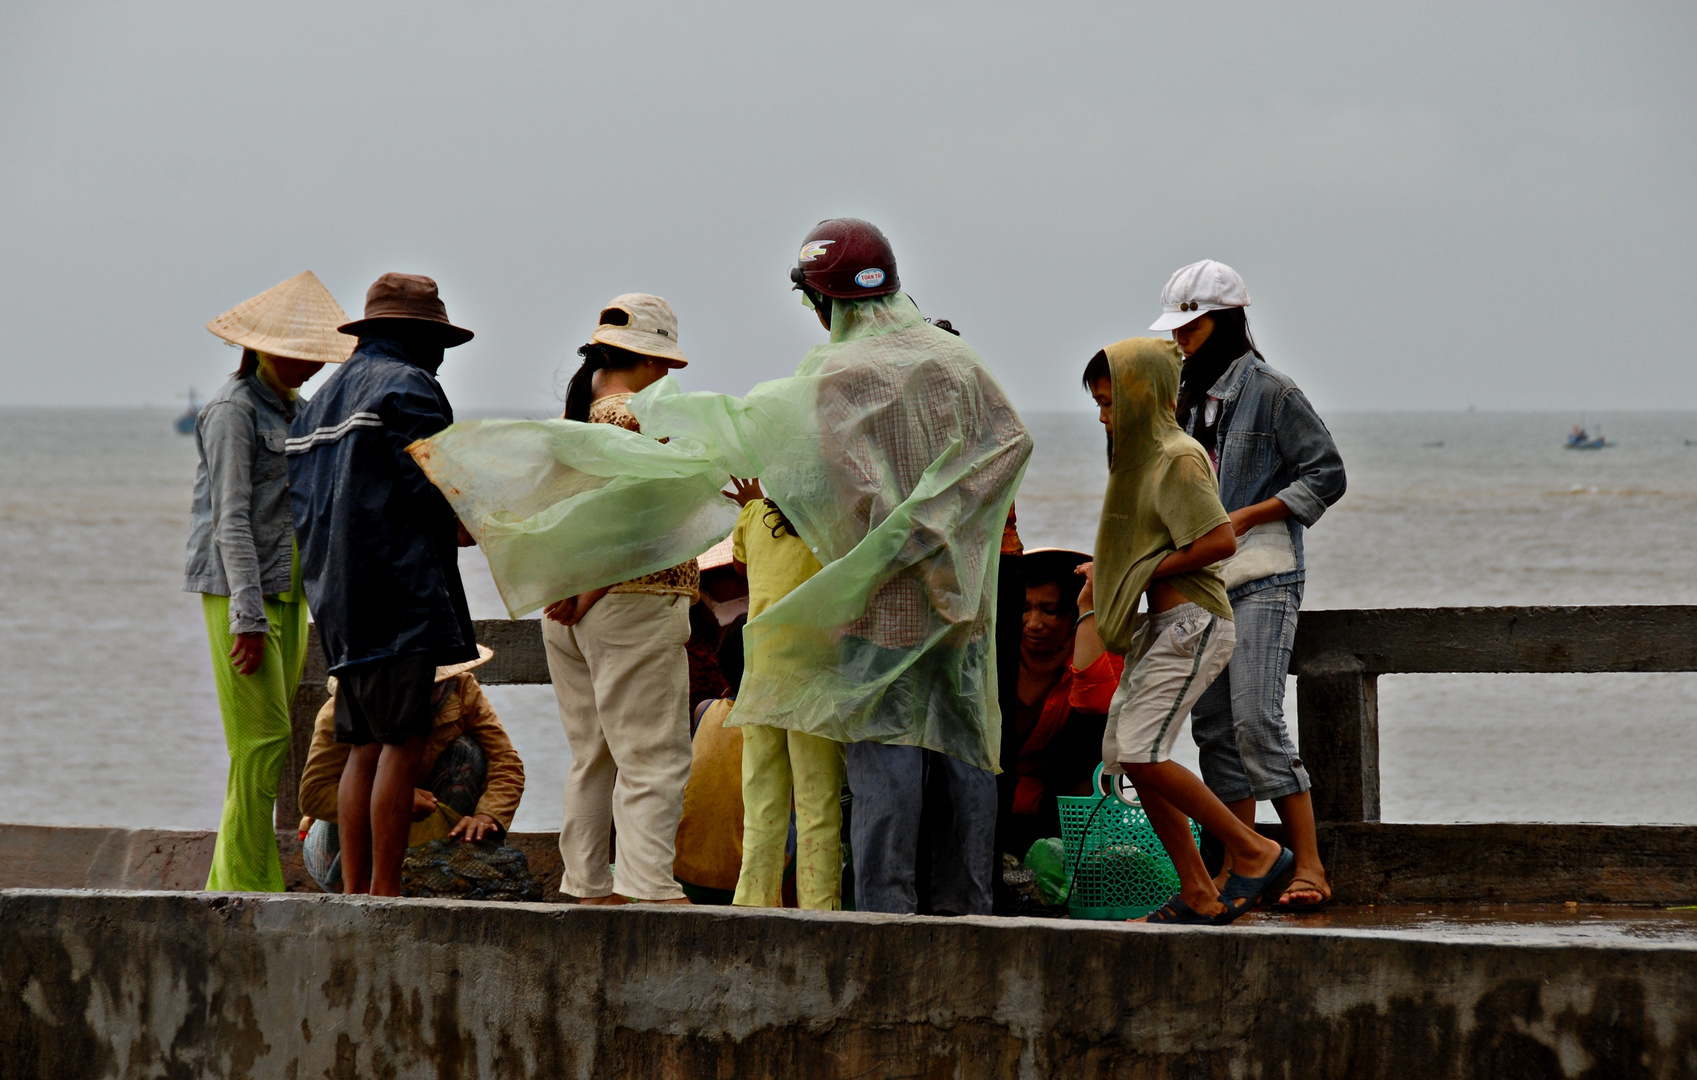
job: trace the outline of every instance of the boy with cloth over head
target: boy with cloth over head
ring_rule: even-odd
[[[435,668],[476,660],[479,655],[457,564],[457,547],[472,542],[447,502],[405,450],[408,445],[445,429],[453,420],[451,407],[435,375],[447,349],[469,342],[473,333],[450,324],[432,278],[389,272],[368,290],[365,318],[338,328],[360,340],[350,359],[295,418],[286,447],[294,521],[307,600],[320,632],[329,673],[337,677],[335,739],[352,746],[337,793],[344,892],[398,896],[422,754],[434,729]]]
[[[1174,421],[1181,359],[1171,342],[1136,337],[1110,346],[1091,359],[1082,380],[1097,402],[1108,435],[1110,472],[1093,564],[1097,630],[1108,651],[1125,655],[1127,664],[1110,706],[1102,745],[1106,772],[1129,777],[1181,880],[1181,891],[1147,918],[1151,923],[1227,924],[1265,898],[1277,898],[1293,873],[1294,855],[1241,822],[1192,772],[1169,759],[1178,731],[1202,692],[1227,666],[1235,638],[1231,607],[1214,564],[1236,552],[1235,537],[1206,454]],[[1236,867],[1222,891],[1216,889],[1193,842],[1187,818],[1195,820],[1224,841]],[[1146,592],[1149,612],[1139,619],[1136,608]]]

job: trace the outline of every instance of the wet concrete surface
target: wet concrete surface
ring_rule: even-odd
[[[1243,917],[1236,925],[1239,929],[1313,930],[1378,937],[1392,936],[1425,941],[1489,942],[1516,945],[1585,945],[1618,946],[1666,944],[1687,947],[1697,945],[1697,907],[1674,908],[1602,904],[1407,904],[1339,905],[1318,912],[1291,914],[1257,911]]]

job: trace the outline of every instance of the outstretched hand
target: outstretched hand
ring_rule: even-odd
[[[452,827],[448,835],[450,837],[460,836],[464,842],[477,842],[482,840],[491,832],[497,833],[501,830],[497,822],[487,814],[477,813],[462,818]]]
[[[746,480],[732,477],[730,482],[734,490],[723,492],[740,505],[744,506],[753,501],[764,498],[764,494],[757,477]]]

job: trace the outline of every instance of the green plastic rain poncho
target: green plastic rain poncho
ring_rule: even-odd
[[[1000,746],[992,625],[1001,531],[1031,448],[1031,438],[998,384],[973,351],[956,337],[925,323],[912,301],[902,293],[834,306],[830,341],[809,351],[794,376],[757,385],[745,398],[682,391],[667,377],[629,401],[644,432],[564,421],[488,421],[458,424],[414,448],[414,454],[479,539],[509,610],[516,616],[563,597],[674,565],[699,553],[731,531],[738,508],[719,492],[728,475],[756,476],[824,566],[821,571],[749,623],[745,631],[746,669],[731,723],[773,725],[847,742],[874,741],[931,748],[995,770]]]

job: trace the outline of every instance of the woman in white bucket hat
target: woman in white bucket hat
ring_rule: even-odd
[[[573,761],[564,787],[564,814],[559,844],[564,868],[560,891],[591,904],[617,904],[629,899],[688,904],[674,877],[675,843],[691,761],[688,697],[689,607],[698,599],[699,569],[695,559],[682,564],[559,601],[545,609],[543,632],[547,659]],[[578,350],[584,361],[569,383],[563,419],[641,429],[626,405],[634,395],[688,362],[678,346],[677,317],[665,299],[647,294],[623,294],[603,307],[591,341]],[[618,830],[617,881],[609,870],[609,822]]]
[[[284,885],[272,818],[277,788],[290,745],[290,706],[304,663],[307,611],[295,546],[284,447],[296,409],[296,390],[325,364],[345,362],[355,342],[335,330],[347,316],[314,274],[307,270],[224,312],[206,325],[212,333],[243,350],[239,369],[200,412],[194,429],[199,459],[193,497],[184,589],[202,594],[216,688],[230,756],[226,796],[206,888],[219,891],[283,891]]]
[[[1238,536],[1238,554],[1221,565],[1237,632],[1236,648],[1227,669],[1198,700],[1191,717],[1204,781],[1241,820],[1253,824],[1256,800],[1271,800],[1286,828],[1286,842],[1296,855],[1295,876],[1278,903],[1288,911],[1325,906],[1332,895],[1319,855],[1309,777],[1291,739],[1283,713],[1286,679],[1305,577],[1302,536],[1345,491],[1346,477],[1335,442],[1305,396],[1290,378],[1265,363],[1248,331],[1249,294],[1241,275],[1221,262],[1204,260],[1176,270],[1161,294],[1163,313],[1150,329],[1170,332],[1185,357],[1177,409],[1179,424],[1206,449],[1218,473],[1220,497]]]

